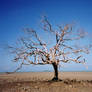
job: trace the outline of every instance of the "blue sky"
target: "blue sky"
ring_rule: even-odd
[[[0,44],[1,48],[5,46],[5,44],[10,44],[16,42],[16,40],[21,34],[21,30],[26,27],[38,28],[39,22],[41,18],[42,15],[47,15],[50,21],[52,21],[53,24],[62,24],[67,23],[76,22],[78,26],[84,28],[90,34],[90,38],[91,40],[92,28],[92,1],[90,0],[0,0]],[[11,71],[12,71],[15,69],[17,65],[11,61],[11,57],[7,51],[6,49],[0,49],[0,72]],[[86,68],[83,66],[79,64],[73,64],[75,63],[67,65],[66,64],[65,68],[60,69],[63,70],[69,71],[73,70],[79,71],[83,70],[86,71]],[[87,56],[86,56],[88,60],[87,61],[89,69],[87,70],[92,71],[92,64],[91,60],[92,56],[91,54]],[[37,71],[38,69],[39,66],[34,66],[36,67],[30,66],[27,67],[29,68],[24,67],[21,71],[28,71],[33,70]],[[52,66],[42,66],[42,68],[39,68],[41,71],[46,70],[52,70]]]

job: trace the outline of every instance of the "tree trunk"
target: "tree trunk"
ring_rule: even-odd
[[[51,80],[58,80],[58,66],[55,62],[53,63],[52,63],[54,70],[54,78]]]

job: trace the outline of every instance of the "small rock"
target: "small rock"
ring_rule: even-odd
[[[18,83],[17,85],[20,86],[22,84]]]
[[[68,86],[71,88],[74,86],[70,85]]]
[[[38,89],[38,86],[33,87],[36,89]]]

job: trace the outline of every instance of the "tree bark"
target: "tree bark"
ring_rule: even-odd
[[[58,80],[58,66],[55,62],[53,63],[52,63],[54,70],[54,78],[51,80]]]

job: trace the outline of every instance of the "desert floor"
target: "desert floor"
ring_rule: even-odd
[[[54,72],[29,72],[25,73],[19,73],[5,74],[7,73],[0,74],[0,92],[92,92],[92,72],[59,72],[59,79],[62,79],[59,81],[51,81],[51,78],[52,80],[54,74],[52,73]]]

